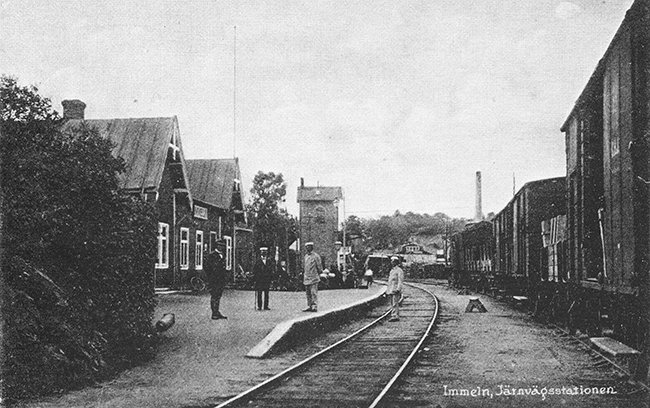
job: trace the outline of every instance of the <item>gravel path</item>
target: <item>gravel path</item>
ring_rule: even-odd
[[[587,388],[613,386],[615,391],[623,392],[626,385],[620,381],[620,377],[610,369],[597,367],[584,349],[560,337],[553,331],[536,322],[523,310],[483,295],[459,295],[457,290],[449,290],[446,285],[430,285],[440,302],[439,321],[423,352],[418,357],[419,361],[395,393],[399,406],[406,402],[411,406],[468,408],[473,407],[561,407],[582,408],[593,407],[648,408],[648,403],[639,399],[622,399],[620,395],[587,395],[583,390]],[[479,296],[488,313],[464,313],[470,296]],[[561,395],[550,395],[548,389],[560,390]],[[568,394],[568,388],[573,391],[578,390],[578,395]],[[462,395],[474,390],[475,394]]]
[[[288,367],[309,351],[290,351],[273,358],[261,360],[245,358],[245,354],[265,336],[279,322],[304,315],[301,311],[306,305],[305,295],[301,292],[270,292],[270,311],[254,311],[254,292],[227,290],[222,299],[221,310],[229,319],[214,321],[210,319],[208,294],[199,296],[174,294],[160,296],[156,314],[156,319],[169,312],[176,314],[176,324],[161,336],[160,346],[156,358],[144,365],[125,371],[115,379],[81,390],[71,392],[61,396],[45,398],[19,404],[22,408],[79,407],[97,407],[101,408],[132,407],[170,408],[211,406],[256,384]],[[331,290],[319,292],[319,310],[324,311],[369,297],[381,287],[376,286],[368,290]]]

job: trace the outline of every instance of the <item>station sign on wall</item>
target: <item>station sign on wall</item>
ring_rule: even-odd
[[[207,208],[196,205],[194,207],[194,217],[197,218],[207,220],[208,218],[208,212]]]

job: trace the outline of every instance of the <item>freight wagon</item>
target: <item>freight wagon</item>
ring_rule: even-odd
[[[488,288],[488,282],[493,279],[492,270],[492,260],[494,252],[493,231],[493,226],[491,222],[487,221],[481,221],[472,224],[468,224],[465,229],[452,235],[450,239],[451,241],[450,255],[452,267],[452,281],[456,286],[469,288],[470,287],[478,291]]]
[[[542,239],[541,222],[545,220],[565,213],[566,204],[565,199],[565,177],[553,178],[528,182],[519,190],[503,210],[496,215],[493,221],[494,248],[493,271],[496,281],[494,286],[499,287],[501,292],[506,296],[519,295],[534,297],[535,292],[542,275]]]
[[[650,21],[650,0],[636,0],[562,127],[566,145],[566,177],[527,183],[493,220],[493,236],[485,239],[484,245],[494,245],[491,270],[495,280],[493,284],[508,295],[525,294],[534,303],[535,313],[590,337],[608,336],[641,351],[632,369],[636,379],[648,382],[650,343]],[[456,254],[461,254],[481,245],[464,238],[474,233],[467,229],[454,240]],[[463,257],[456,256],[454,266],[456,274],[465,269]]]
[[[565,134],[567,161],[567,220],[568,268],[569,280],[578,284],[580,289],[573,295],[574,303],[569,317],[586,324],[585,330],[594,333],[604,332],[633,347],[644,349],[642,365],[647,370],[649,345],[648,332],[649,301],[648,290],[650,220],[649,216],[650,198],[650,154],[650,100],[649,96],[650,66],[650,1],[637,0],[631,8],[561,129]]]

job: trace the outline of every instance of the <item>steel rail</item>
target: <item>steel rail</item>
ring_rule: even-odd
[[[379,317],[365,326],[353,333],[307,358],[264,381],[249,389],[239,394],[216,406],[215,408],[221,408],[226,407],[247,397],[277,381],[285,377],[289,374],[295,371],[322,355],[347,342],[374,326],[387,317],[393,309],[391,307]],[[401,302],[404,298],[402,296]]]
[[[425,332],[416,346],[399,369],[393,377],[384,388],[371,404],[368,408],[375,408],[381,401],[405,370],[419,351],[427,337],[429,336],[431,330],[437,319],[439,308],[439,303],[437,298],[431,291],[416,285],[409,283],[404,283],[408,285],[426,292],[434,298],[435,310],[434,315]]]
[[[290,367],[264,381],[216,406],[215,408],[224,408],[236,403],[240,403],[244,398],[249,397],[274,383],[286,377],[319,357],[348,342],[357,337],[364,332],[373,327],[390,315],[393,308],[391,307],[379,317],[367,325],[344,338]],[[438,301],[434,294],[428,290],[418,286],[408,283],[404,283],[410,286],[425,292],[433,298],[435,307],[435,312],[424,333],[405,361],[369,407],[375,407],[392,387],[397,379],[405,370],[428,336],[437,318],[439,307]],[[401,303],[406,297],[402,296],[399,302]]]
[[[608,357],[592,347],[581,339],[574,335],[569,332],[562,327],[554,323],[546,323],[546,324],[557,331],[561,332],[564,336],[572,339],[576,342],[580,344],[580,346],[590,353],[594,354],[606,361],[609,365],[613,367],[622,374],[626,376],[631,379],[634,377],[632,373]],[[631,380],[641,388],[645,389],[646,392],[650,391],[650,386],[641,381]]]

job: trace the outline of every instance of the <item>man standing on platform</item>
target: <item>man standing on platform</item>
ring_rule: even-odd
[[[211,303],[212,320],[224,319],[228,318],[220,313],[220,300],[228,280],[225,257],[224,253],[226,245],[224,240],[217,240],[215,250],[207,255],[205,263],[207,281],[211,296]]]
[[[271,262],[268,258],[268,247],[260,247],[260,257],[254,265],[253,272],[255,285],[257,310],[270,310],[269,305],[269,291],[273,274],[273,267]]]
[[[304,274],[303,283],[305,287],[308,307],[302,311],[307,312],[317,312],[317,299],[318,285],[320,281],[320,275],[322,272],[322,263],[321,258],[317,253],[313,252],[314,245],[313,242],[308,242],[304,245],[307,252],[304,258]]]
[[[392,268],[389,274],[387,286],[386,294],[391,295],[391,304],[392,308],[390,321],[399,321],[399,302],[401,295],[404,277],[404,271],[399,267],[400,259],[394,255],[391,259]]]

